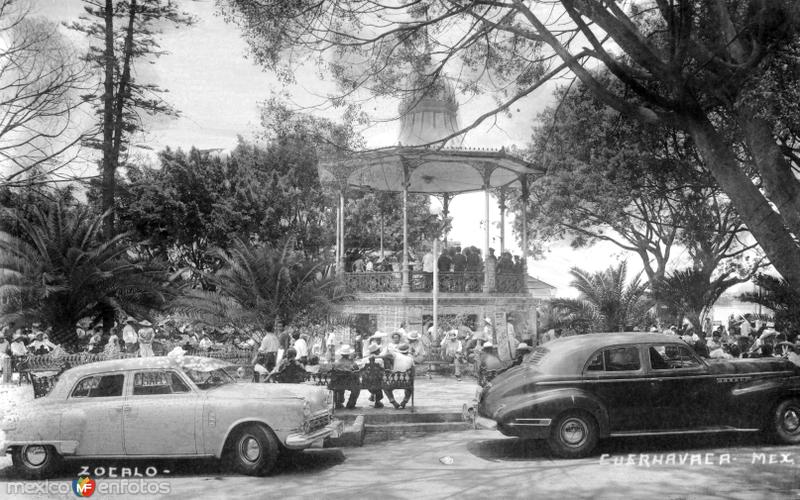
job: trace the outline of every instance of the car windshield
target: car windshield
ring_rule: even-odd
[[[235,380],[226,372],[222,368],[210,369],[201,369],[184,367],[183,370],[196,385],[200,390],[206,390],[229,384],[235,383]]]

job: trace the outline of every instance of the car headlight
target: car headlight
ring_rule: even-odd
[[[303,407],[303,414],[306,419],[307,419],[311,416],[312,412],[310,402],[309,404],[308,400],[304,400]]]

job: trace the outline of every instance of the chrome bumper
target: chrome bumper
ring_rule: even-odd
[[[333,420],[326,426],[314,432],[306,434],[302,433],[293,433],[288,435],[284,443],[287,448],[292,449],[303,449],[311,447],[315,442],[329,438],[339,438],[343,432],[343,422],[339,420]]]
[[[464,421],[471,424],[474,429],[484,429],[493,430],[497,429],[497,422],[494,420],[480,416],[477,412],[476,405],[472,405],[464,404],[462,408],[462,417]]]

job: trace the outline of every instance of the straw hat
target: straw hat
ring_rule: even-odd
[[[491,318],[487,317],[485,317],[484,320],[484,322],[489,324],[490,326],[492,323],[492,322]]]
[[[415,341],[419,340],[420,336],[419,332],[415,331],[410,331],[412,332],[408,333],[407,337],[409,341]]]
[[[345,344],[341,346],[338,352],[339,356],[348,356],[353,354],[354,352],[350,345]]]
[[[381,348],[379,344],[372,342],[374,343],[370,343],[368,347],[368,352],[371,353],[380,352]]]
[[[488,341],[483,344],[482,349],[487,350],[485,349],[490,349],[494,347],[493,343],[490,341]]]
[[[517,351],[524,350],[528,350],[528,351],[532,350],[531,346],[530,346],[526,343],[522,342],[520,343],[519,343],[516,349]]]
[[[142,326],[144,326],[148,327],[152,326],[152,323],[147,320],[144,320],[138,323]]]
[[[409,352],[409,345],[405,343],[398,345],[397,351],[404,354]]]

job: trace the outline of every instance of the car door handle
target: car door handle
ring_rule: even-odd
[[[132,407],[131,406],[126,404],[125,406],[124,404],[122,408],[125,413],[129,413],[132,411]]]

